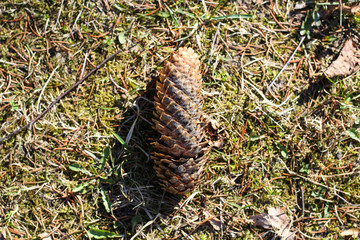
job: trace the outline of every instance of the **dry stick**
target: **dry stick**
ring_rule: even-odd
[[[294,56],[295,54],[298,50],[300,46],[303,42],[306,36],[305,34],[301,39],[299,43],[294,51],[287,61],[286,63],[280,71],[276,76],[272,82],[271,82],[267,88],[266,93],[265,91],[265,96],[271,88],[274,83],[275,83],[277,79],[280,75],[285,69],[288,65]]]
[[[304,191],[303,187],[300,187],[301,193],[302,208],[302,217],[304,217],[305,209],[305,204],[304,201],[305,203],[304,196]]]
[[[66,95],[82,83],[90,76],[96,72],[98,70],[106,63],[115,56],[121,52],[121,50],[118,50],[118,51],[108,57],[102,62],[98,65],[92,70],[84,77],[73,85],[58,97],[41,113],[34,119],[30,122],[24,126],[15,131],[0,139],[0,143],[5,140],[15,135],[26,128],[31,127],[38,120],[43,116],[57,103]]]

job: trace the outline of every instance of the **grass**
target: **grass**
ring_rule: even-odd
[[[306,15],[314,6],[296,10],[294,1],[266,1],[255,4],[253,0],[243,5],[225,0],[219,4],[205,1],[71,1],[16,1],[0,3],[0,138],[32,120],[63,92],[119,48],[122,52],[63,99],[31,128],[0,144],[0,233],[7,239],[85,239],[125,238],[130,239],[273,239],[274,232],[256,227],[248,221],[249,217],[276,207],[282,208],[292,221],[291,229],[299,239],[343,239],[340,233],[346,229],[358,227],[360,214],[359,141],[360,73],[328,83],[322,78],[323,72],[336,57],[342,43],[347,37],[358,38],[356,18],[335,12],[308,31],[309,35],[268,94],[264,94],[268,85],[282,68],[299,43],[299,31]],[[152,150],[149,143],[157,137],[151,123],[153,109],[154,83],[165,60],[180,46],[192,47],[201,56],[203,76],[204,111],[208,118],[217,122],[224,147],[212,149],[202,182],[196,190],[184,197],[170,195],[159,188],[149,155]],[[214,217],[223,223],[219,231],[214,226]]]

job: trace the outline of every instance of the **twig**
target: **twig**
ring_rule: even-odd
[[[57,26],[59,24],[60,26],[60,21],[59,21],[63,6],[64,0],[62,0],[60,8],[58,14],[55,26],[55,30]],[[46,32],[45,33],[46,35]]]
[[[211,59],[212,61],[212,56],[214,51],[214,47],[216,40],[217,37],[219,33],[219,29],[221,25],[221,23],[219,22],[216,33],[215,33],[212,43],[210,52],[210,56],[208,62],[209,66],[210,64]]]
[[[292,54],[288,59],[286,63],[280,71],[276,76],[272,82],[271,82],[267,88],[266,93],[265,91],[265,96],[271,88],[274,83],[275,83],[277,79],[280,75],[285,69],[288,65],[303,42],[306,36],[305,34],[304,36],[302,36],[299,43],[296,48]]]
[[[302,217],[304,217],[305,209],[304,193],[303,187],[300,187],[301,192],[301,196],[302,210]]]
[[[344,225],[343,221],[341,219],[338,214],[337,207],[336,203],[335,206],[335,213],[338,220],[341,224],[342,225]]]
[[[42,112],[34,119],[30,122],[24,126],[15,131],[0,139],[0,143],[5,140],[15,135],[26,128],[31,128],[32,125],[43,116],[57,103],[66,95],[82,83],[90,76],[96,72],[98,70],[106,63],[115,56],[121,52],[121,50],[118,50],[118,51],[108,57],[102,62],[98,65],[92,70],[84,77],[73,85],[58,97]]]
[[[340,2],[340,27],[342,27],[342,23],[343,9],[343,5],[342,0],[338,1]]]
[[[37,106],[37,112],[41,111],[40,110],[40,104],[42,96],[48,84],[56,71],[59,66],[59,64],[52,72],[49,77],[45,84],[44,85],[42,90],[39,96]]]

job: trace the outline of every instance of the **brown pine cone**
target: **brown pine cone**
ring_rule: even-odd
[[[156,149],[152,154],[151,158],[154,159],[155,164],[154,168],[164,190],[174,194],[184,194],[194,189],[199,181],[205,163],[207,159],[203,143],[201,143],[203,136],[203,129],[201,128],[202,112],[201,82],[200,63],[198,56],[191,48],[180,48],[178,52],[173,54],[170,60],[166,62],[165,68],[161,71],[159,79],[156,84],[157,94],[155,98],[154,127],[161,135],[158,141],[151,144]]]

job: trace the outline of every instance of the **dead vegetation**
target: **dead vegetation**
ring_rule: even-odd
[[[359,236],[360,198],[360,143],[359,23],[359,1],[222,1],[218,3],[209,1],[9,1],[0,3],[0,138],[25,125],[37,116],[68,88],[117,50],[121,52],[73,91],[68,94],[44,116],[26,130],[0,143],[0,239],[105,239],[109,238],[140,239],[271,239],[275,238],[316,239],[334,239],[355,238]],[[201,58],[203,80],[204,112],[212,121],[207,138],[218,145],[208,155],[209,159],[201,185],[184,197],[175,196],[162,191],[149,156],[152,150],[150,144],[154,139],[152,116],[156,80],[165,60],[181,46],[192,47]],[[251,216],[261,217],[262,223],[249,221]]]

